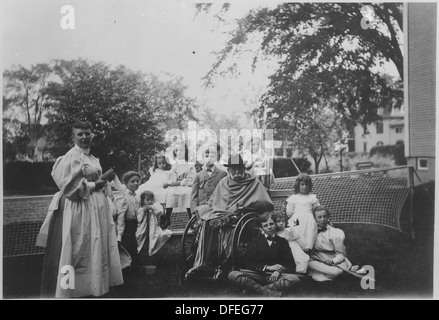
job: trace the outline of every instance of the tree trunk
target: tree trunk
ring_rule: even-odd
[[[329,168],[328,161],[325,153],[324,155],[324,156],[325,161],[326,167],[327,174],[329,172]]]
[[[319,172],[319,165],[321,158],[320,156],[320,160],[318,156],[314,156],[313,159],[315,163],[315,174],[318,174]]]

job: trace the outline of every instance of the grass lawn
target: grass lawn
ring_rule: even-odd
[[[316,283],[306,278],[299,286],[286,293],[284,298],[431,298],[433,293],[433,257],[434,235],[434,206],[422,188],[417,188],[414,210],[417,216],[415,223],[416,238],[413,240],[405,235],[389,228],[364,224],[343,224],[337,225],[346,232],[346,243],[349,259],[354,263],[371,265],[375,268],[376,285],[374,290],[363,290],[360,285],[360,280],[346,275],[331,283]],[[157,267],[152,275],[144,273],[136,274],[125,274],[125,284],[111,289],[106,298],[205,298],[212,299],[257,297],[251,294],[243,295],[241,291],[226,282],[201,281],[193,282],[181,281],[179,265],[181,260],[181,236],[173,236],[163,248],[146,262]],[[43,255],[34,255],[3,259],[3,290],[4,298],[34,298],[38,296]],[[432,186],[429,194],[435,194]]]
[[[414,241],[407,236],[390,228],[365,224],[338,224],[346,233],[346,243],[349,259],[354,263],[366,264],[374,267],[376,281],[374,290],[362,290],[360,280],[349,275],[344,275],[339,279],[331,283],[316,283],[306,278],[298,287],[291,290],[285,294],[285,298],[431,298],[433,293],[434,206],[422,188],[417,188],[416,192],[414,210],[416,215],[415,226],[416,237]],[[257,297],[249,294],[243,295],[241,291],[226,282],[216,282],[204,280],[195,282],[180,281],[180,272],[178,266],[181,251],[180,246],[181,237],[173,237],[158,254],[151,259],[151,264],[156,265],[156,271],[152,276],[145,274],[127,277],[125,285],[120,288],[114,288],[107,297],[180,298],[234,298]],[[434,194],[432,186],[429,194]]]

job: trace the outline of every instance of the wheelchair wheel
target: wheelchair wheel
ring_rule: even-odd
[[[260,231],[259,226],[259,214],[251,212],[246,214],[242,217],[238,221],[233,232],[233,238],[232,257],[233,269],[239,269],[240,259],[247,249],[248,245],[257,235]]]
[[[200,226],[196,226],[197,219],[195,214],[188,222],[185,228],[182,238],[182,266],[184,273],[193,266],[194,261],[197,248],[196,242],[197,234],[199,230]]]

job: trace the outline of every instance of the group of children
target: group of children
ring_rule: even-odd
[[[312,194],[312,179],[306,174],[301,174],[297,177],[294,188],[296,192],[286,200],[286,204],[281,212],[272,211],[263,213],[259,218],[261,232],[251,241],[243,257],[242,268],[228,273],[228,280],[245,290],[250,290],[271,297],[280,297],[284,291],[300,282],[300,274],[308,274],[314,280],[320,282],[333,280],[345,271],[359,272],[358,266],[353,266],[347,258],[344,242],[345,236],[342,230],[334,227],[329,223],[330,214],[329,210],[319,204],[316,195]]]
[[[334,227],[329,223],[330,213],[326,207],[320,205],[316,195],[312,193],[312,179],[306,174],[302,173],[297,178],[294,185],[295,193],[288,198],[282,212],[277,213],[272,217],[275,221],[277,230],[277,235],[286,239],[288,242],[296,264],[296,272],[309,275],[316,281],[329,281],[334,279],[346,270],[356,271],[359,266],[353,266],[346,256],[346,249],[344,244],[345,236],[344,232],[340,229]]]
[[[157,252],[166,242],[171,237],[172,233],[169,229],[163,230],[159,225],[157,219],[163,215],[164,211],[162,206],[157,199],[157,195],[150,191],[145,191],[140,194],[136,193],[139,187],[140,173],[133,171],[129,171],[122,176],[123,186],[116,177],[110,185],[114,187],[118,192],[114,195],[111,188],[109,191],[109,201],[115,223],[116,237],[119,247],[119,251],[121,262],[122,269],[131,266],[134,271],[140,269],[139,253],[144,249],[150,257]],[[148,244],[145,248],[145,240],[148,239]]]
[[[198,162],[193,166],[189,164],[187,157],[188,153],[185,143],[175,144],[174,155],[175,163],[171,166],[165,154],[160,154],[155,157],[153,166],[150,171],[150,178],[144,183],[139,185],[140,179],[140,173],[133,171],[126,172],[122,178],[123,186],[116,178],[111,185],[119,191],[113,198],[111,191],[109,200],[112,207],[120,255],[123,268],[130,265],[137,270],[140,266],[138,255],[142,250],[147,250],[149,256],[154,255],[167,241],[171,237],[172,231],[168,229],[171,224],[171,214],[176,207],[180,212],[185,210],[191,218],[191,200],[192,188],[197,172],[202,171],[202,164]],[[146,241],[149,247],[144,249]]]
[[[165,214],[162,216],[160,224],[162,228],[167,229],[171,224],[171,215],[174,209],[177,208],[188,213],[189,217],[191,216],[191,197],[192,185],[196,175],[197,171],[196,167],[189,164],[186,144],[182,143],[176,145],[174,152],[175,162],[172,167],[163,153],[156,156],[149,180],[143,184],[139,186],[138,195],[146,190],[154,192],[156,199],[165,209]]]

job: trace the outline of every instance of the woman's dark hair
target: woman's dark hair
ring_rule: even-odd
[[[92,125],[91,122],[87,121],[79,121],[79,120],[75,122],[72,127],[72,132],[74,128],[75,129],[81,129],[85,130],[90,129],[90,130],[92,129]]]
[[[171,166],[166,156],[162,154],[160,154],[155,156],[153,167],[153,171],[155,171],[158,167],[158,160],[161,159],[165,159],[165,160],[167,164],[165,170],[166,171],[167,171],[171,169]]]
[[[308,185],[309,191],[310,193],[312,190],[313,184],[311,179],[309,175],[305,173],[302,173],[297,176],[297,177],[294,184],[294,190],[296,194],[299,194],[300,186],[300,182],[304,182]]]
[[[127,184],[130,179],[135,176],[137,176],[139,179],[140,181],[141,176],[138,172],[134,171],[129,171],[125,173],[122,178],[122,182],[125,184]]]
[[[147,199],[152,197],[154,199],[155,196],[153,192],[147,190],[143,192],[142,193],[140,196],[140,205],[144,205],[143,204],[146,198]]]
[[[188,147],[187,147],[186,143],[182,142],[177,142],[176,144],[175,142],[173,153],[174,159],[177,156],[176,151],[177,151],[177,147],[181,145],[184,145],[185,153],[185,161],[188,161],[189,157]]]

